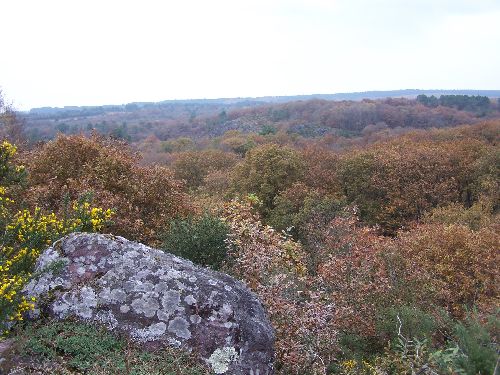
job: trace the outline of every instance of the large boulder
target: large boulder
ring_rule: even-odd
[[[180,347],[198,354],[212,369],[215,374],[245,374],[264,375],[273,373],[273,355],[274,333],[261,303],[242,283],[227,275],[197,266],[191,262],[153,248],[115,236],[83,233],[69,235],[58,241],[41,255],[37,263],[36,270],[39,275],[24,288],[27,295],[37,297],[37,305],[32,315],[48,315],[57,319],[75,318],[87,322],[95,322],[125,334],[132,340],[147,348],[156,349],[165,345]]]

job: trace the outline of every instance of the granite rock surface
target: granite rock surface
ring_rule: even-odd
[[[150,247],[112,235],[73,233],[56,242],[41,255],[37,263],[36,272],[40,274],[28,284],[24,291],[27,295],[37,297],[37,304],[32,316],[43,314],[62,320],[70,318],[105,325],[108,329],[119,331],[146,348],[157,349],[165,345],[177,347],[194,352],[204,360],[216,374],[266,375],[273,373],[273,356],[274,332],[264,309],[257,297],[240,282],[227,275],[197,266],[189,261]]]

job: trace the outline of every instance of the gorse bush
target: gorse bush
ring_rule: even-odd
[[[61,220],[53,213],[43,215],[40,209],[36,209],[34,214],[27,210],[20,211],[14,215],[4,228],[2,239],[3,243],[0,256],[0,329],[5,330],[7,321],[23,320],[22,313],[33,308],[33,299],[27,299],[20,293],[32,274],[35,263],[42,250],[58,239],[69,233],[83,231],[92,232],[101,230],[109,221],[113,213],[110,209],[106,210],[90,206],[90,202],[75,203],[72,208],[71,216]]]
[[[74,202],[64,218],[59,218],[53,213],[44,213],[38,206],[32,211],[25,209],[17,211],[12,208],[14,201],[9,195],[8,190],[18,184],[24,169],[14,165],[11,160],[16,151],[15,147],[4,141],[0,149],[0,169],[2,173],[0,180],[0,240],[2,244],[0,252],[0,328],[3,333],[13,321],[22,320],[24,312],[33,308],[34,299],[23,296],[21,292],[31,276],[36,261],[41,251],[56,240],[71,232],[78,231],[99,231],[110,222],[113,211],[109,209],[105,210],[98,207],[92,207],[86,198]]]
[[[219,270],[227,256],[226,245],[226,239],[229,232],[229,226],[218,218],[210,214],[206,213],[199,217],[189,217],[185,219],[179,219],[172,221],[168,230],[164,236],[163,247],[166,251],[188,259],[202,266],[208,266]]]

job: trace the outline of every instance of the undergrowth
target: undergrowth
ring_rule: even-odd
[[[105,329],[87,324],[67,321],[65,322],[55,322],[27,324],[16,330],[14,349],[10,356],[11,368],[7,369],[9,374],[74,374],[103,375],[121,374],[136,375],[197,375],[208,374],[207,370],[190,355],[175,349],[167,348],[151,352],[146,352],[129,341],[110,332]]]

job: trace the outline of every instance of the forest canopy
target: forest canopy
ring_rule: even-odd
[[[491,374],[498,365],[499,251],[500,114],[496,102],[486,97],[457,95],[419,96],[415,99],[390,99],[334,102],[325,100],[301,101],[226,109],[220,105],[214,109],[170,106],[171,116],[153,119],[156,108],[127,108],[114,112],[91,111],[81,117],[53,119],[49,111],[42,116],[22,118],[2,102],[0,161],[0,213],[3,244],[0,260],[0,320],[22,321],[23,314],[33,308],[31,299],[20,296],[40,253],[55,240],[72,231],[104,231],[161,248],[237,277],[257,294],[267,310],[276,333],[276,373],[281,374]],[[6,323],[5,335],[16,335]]]

